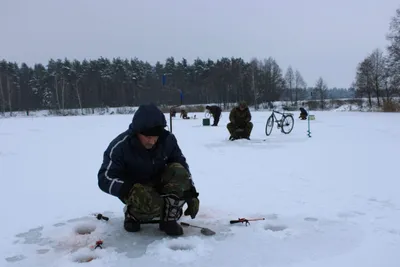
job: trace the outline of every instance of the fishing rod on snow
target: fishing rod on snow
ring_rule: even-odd
[[[249,219],[243,218],[239,218],[236,220],[230,220],[230,224],[243,223],[245,223],[246,227],[248,225],[250,225],[250,221],[254,221],[265,220],[265,218],[257,218]]]

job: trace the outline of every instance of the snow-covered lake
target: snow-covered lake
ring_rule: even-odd
[[[400,114],[341,112],[313,112],[317,119],[311,122],[311,139],[307,135],[307,121],[296,120],[292,133],[285,135],[275,128],[270,136],[265,136],[264,127],[270,112],[252,112],[254,127],[251,140],[228,141],[227,121],[229,114],[224,112],[219,127],[202,127],[202,113],[197,114],[198,119],[188,120],[174,118],[173,131],[190,166],[200,197],[201,205],[198,217],[193,220],[185,217],[183,221],[210,228],[217,232],[216,236],[207,237],[200,235],[197,228],[185,228],[187,236],[176,238],[165,237],[154,225],[146,225],[141,233],[128,233],[123,230],[123,205],[119,200],[100,191],[97,184],[97,174],[105,148],[114,137],[128,127],[132,116],[123,115],[73,117],[0,118],[0,180],[2,191],[0,195],[1,225],[1,266],[102,266],[189,266],[193,267],[218,266],[261,266],[336,267],[373,266],[398,267],[400,263],[400,199],[399,188]],[[243,224],[230,225],[229,221],[241,217],[266,219],[253,222],[247,227]],[[96,220],[94,213],[101,213],[110,217],[109,221]],[[90,249],[99,238],[104,242],[103,249]],[[93,229],[91,235],[77,235],[76,230]],[[83,257],[96,257],[90,263],[76,262]]]

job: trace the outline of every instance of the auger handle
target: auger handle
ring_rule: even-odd
[[[249,221],[245,219],[239,219],[237,220],[230,220],[230,224],[242,223],[246,223]]]
[[[203,227],[198,226],[190,224],[185,222],[182,222],[180,223],[182,226],[191,227],[202,229]]]

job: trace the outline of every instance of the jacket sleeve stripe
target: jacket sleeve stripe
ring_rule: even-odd
[[[112,189],[114,184],[117,183],[123,184],[123,181],[116,177],[110,177],[109,175],[109,171],[113,164],[114,164],[113,159],[113,153],[115,148],[116,148],[128,138],[128,135],[126,135],[123,139],[119,141],[111,148],[109,156],[109,163],[106,169],[105,174],[106,179],[110,181],[110,185],[108,190],[111,195]]]

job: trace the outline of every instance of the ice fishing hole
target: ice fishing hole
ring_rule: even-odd
[[[73,259],[74,262],[83,263],[87,262],[91,262],[93,260],[97,259],[97,256],[93,254],[87,253],[80,253],[76,255],[75,255]]]
[[[173,244],[169,246],[170,249],[176,251],[184,251],[191,250],[195,247],[193,245],[189,244]]]
[[[288,228],[286,227],[288,226],[282,225],[274,225],[269,224],[265,225],[264,229],[268,231],[279,232],[277,231],[282,231]]]
[[[314,222],[318,221],[318,218],[310,217],[305,217],[304,219],[305,221]]]
[[[82,224],[84,225],[80,225],[75,228],[75,232],[80,235],[87,235],[92,233],[96,228],[96,226],[94,225],[86,224]]]
[[[51,250],[47,249],[37,249],[36,252],[38,254],[45,254],[49,252]]]

